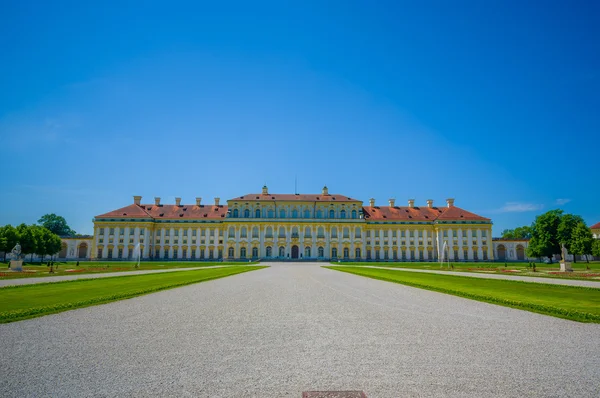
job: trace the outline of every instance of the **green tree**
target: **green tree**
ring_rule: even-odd
[[[587,256],[592,253],[592,247],[594,239],[590,228],[588,228],[585,222],[579,222],[574,229],[572,234],[571,241],[571,245],[569,250],[571,254],[576,255],[586,255],[586,260],[589,264],[589,259]]]
[[[12,250],[18,242],[19,237],[16,228],[11,225],[7,225],[0,227],[0,251],[4,252],[4,261],[6,261],[6,254]]]
[[[530,239],[531,237],[531,227],[527,226],[521,226],[523,227],[518,227],[514,229],[505,229],[502,233],[502,238],[509,239]]]
[[[59,236],[72,236],[76,234],[68,225],[64,217],[53,214],[47,214],[41,217],[38,221],[38,223],[52,232]]]
[[[57,235],[56,234],[52,234],[46,244],[47,244],[47,254],[52,256],[59,252],[62,248],[62,242],[61,238]]]
[[[24,256],[31,253],[31,257],[36,252],[37,248],[37,233],[36,226],[29,226],[23,223],[16,227],[19,237],[19,242],[21,246],[21,251]]]
[[[594,239],[594,241],[592,245],[592,255],[596,257],[600,257],[600,239]]]
[[[561,248],[559,239],[558,230],[563,213],[563,211],[558,209],[549,211],[541,215],[537,216],[531,228],[531,238],[527,250],[527,255],[530,257],[548,257],[551,264],[553,255],[561,253]]]
[[[583,219],[579,216],[570,214],[564,214],[561,218],[557,231],[558,235],[558,240],[560,244],[565,246],[569,253],[573,254],[572,248],[574,232],[576,228],[579,223],[585,223]],[[574,262],[576,262],[576,258],[574,256]]]

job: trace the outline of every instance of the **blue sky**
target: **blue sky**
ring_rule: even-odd
[[[287,2],[97,2],[4,2],[0,6],[0,135],[5,150],[0,162],[5,180],[0,198],[0,224],[32,223],[50,211],[64,216],[76,232],[91,233],[93,216],[127,205],[137,193],[149,204],[155,195],[172,204],[178,195],[188,204],[200,195],[205,203],[258,191],[266,181],[271,192],[293,193],[295,175],[300,193],[318,192],[325,183],[331,191],[384,205],[390,197],[402,206],[410,197],[423,206],[429,197],[441,206],[449,196],[456,198],[456,205],[493,219],[495,236],[505,229],[531,223],[536,214],[558,207],[581,216],[590,224],[600,221],[598,151],[600,140],[600,57],[599,2],[506,1],[410,2],[303,1],[292,5]]]

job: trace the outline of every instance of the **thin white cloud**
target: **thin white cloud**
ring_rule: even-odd
[[[519,212],[524,212],[539,211],[544,207],[543,204],[526,203],[516,202],[507,202],[502,208],[496,210],[500,213]]]
[[[556,202],[554,202],[558,205],[563,205],[570,202],[572,200],[570,199],[556,199]]]

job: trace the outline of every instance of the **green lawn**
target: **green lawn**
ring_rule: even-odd
[[[561,273],[559,263],[550,264],[540,263],[536,263],[536,271],[529,267],[529,263],[515,262],[511,263],[489,262],[451,262],[450,268],[446,262],[442,265],[438,262],[352,262],[332,263],[333,265],[340,266],[352,265],[355,266],[378,266],[396,268],[418,268],[435,270],[440,271],[457,271],[466,272],[507,274],[523,276],[543,277],[569,279],[600,281],[600,262],[594,261],[588,264],[584,262],[572,263],[573,272]]]
[[[244,262],[191,262],[187,261],[183,262],[169,261],[164,262],[158,261],[151,261],[141,262],[139,268],[135,268],[135,263],[132,261],[86,261],[82,261],[78,267],[75,262],[55,262],[55,268],[58,266],[58,269],[54,269],[54,273],[49,273],[50,268],[37,262],[31,263],[24,263],[23,268],[25,272],[14,272],[8,269],[8,263],[0,263],[3,265],[0,269],[0,279],[55,276],[77,274],[84,274],[110,272],[123,272],[141,270],[151,270],[181,268],[234,265],[241,265],[256,264],[256,262],[250,263]]]
[[[589,322],[600,323],[600,289],[502,280],[473,278],[449,275],[418,273],[407,271],[390,270],[355,267],[331,266],[325,268],[341,271],[371,278],[383,280],[487,302],[582,322]]]
[[[129,275],[105,278],[25,285],[0,288],[0,324],[49,314],[133,297],[158,291],[237,274],[264,268],[259,266],[234,266],[221,268],[206,269],[167,273],[139,275]]]

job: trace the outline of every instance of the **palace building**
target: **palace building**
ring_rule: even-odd
[[[454,199],[447,199],[444,207],[436,207],[431,199],[423,206],[416,205],[414,200],[408,200],[408,206],[396,206],[393,199],[389,199],[389,206],[377,206],[373,198],[367,207],[359,200],[342,195],[329,193],[325,186],[320,194],[271,194],[265,185],[260,193],[246,195],[231,199],[224,206],[217,197],[214,204],[202,204],[199,197],[194,204],[181,204],[181,198],[175,198],[175,204],[164,204],[156,197],[153,204],[142,204],[140,196],[134,196],[134,203],[124,207],[95,217],[91,253],[92,259],[128,259],[134,257],[138,251],[143,259],[178,260],[310,260],[437,261],[441,258],[458,261],[480,261],[493,260],[492,223],[490,219],[479,216],[455,206]]]

